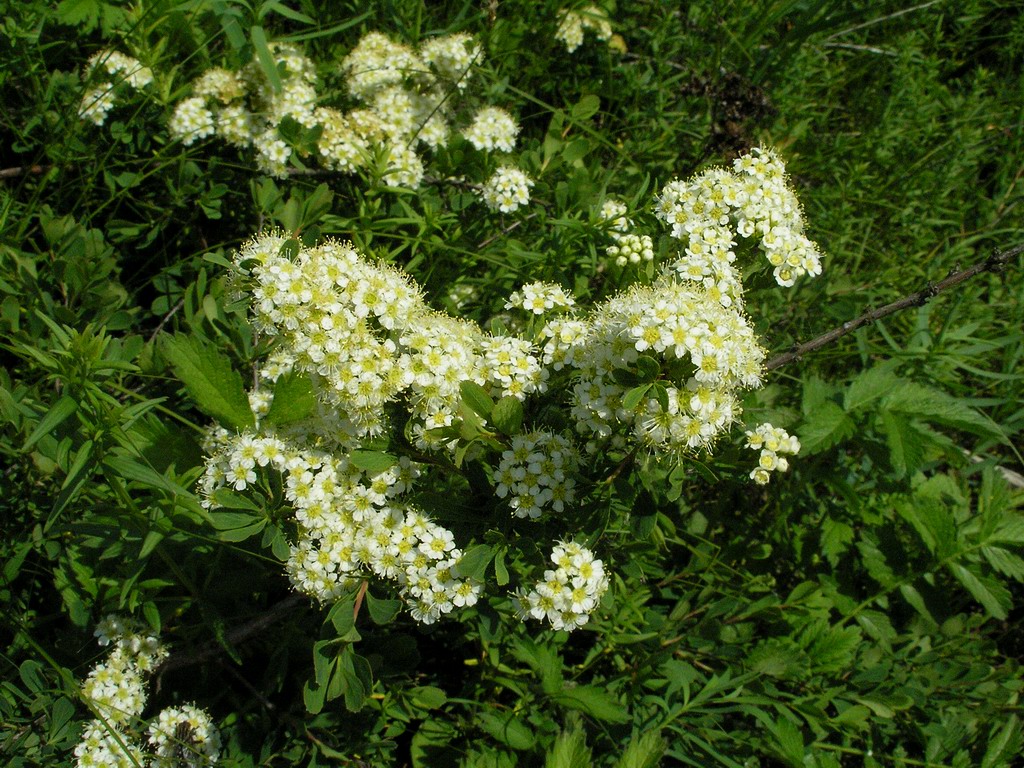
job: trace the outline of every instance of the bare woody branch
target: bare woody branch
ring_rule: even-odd
[[[996,252],[986,259],[966,269],[952,273],[948,277],[906,297],[870,311],[810,341],[797,345],[789,351],[776,356],[767,361],[764,369],[771,371],[797,360],[808,353],[829,345],[846,335],[863,326],[910,307],[921,306],[938,294],[954,287],[984,272],[999,272],[1006,268],[1010,260],[1024,252],[1024,243],[1001,252]]]

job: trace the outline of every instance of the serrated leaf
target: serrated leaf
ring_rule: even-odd
[[[268,424],[281,425],[303,420],[311,416],[315,411],[317,402],[311,379],[307,374],[294,370],[281,376],[274,384],[273,397],[270,407],[263,420]]]
[[[897,413],[882,411],[879,415],[890,453],[890,461],[896,477],[900,478],[913,473],[922,466],[924,455],[924,441],[921,435],[911,424],[907,418]]]
[[[489,417],[495,405],[494,401],[483,387],[475,382],[469,380],[465,380],[460,383],[460,394],[463,402],[476,414],[485,419]]]
[[[979,602],[992,617],[1005,620],[1012,605],[1012,599],[1008,590],[999,582],[994,579],[984,576],[972,569],[954,562],[949,564],[949,569],[962,586]]]
[[[1024,559],[1013,553],[1001,547],[987,546],[980,549],[981,553],[995,570],[1004,575],[1019,581],[1024,581]]]
[[[855,537],[853,528],[847,523],[829,518],[825,518],[822,522],[820,543],[822,553],[833,567],[838,566],[839,559],[850,547]]]
[[[815,407],[807,416],[804,423],[798,430],[801,447],[801,455],[810,455],[826,450],[854,433],[855,424],[841,407],[831,401],[825,400]]]
[[[616,768],[654,768],[658,765],[666,750],[667,744],[658,730],[648,730],[641,734],[634,732],[623,753],[616,764]]]
[[[557,704],[563,707],[580,711],[598,720],[616,723],[626,723],[630,718],[628,711],[607,691],[592,685],[583,685],[570,688],[566,688],[550,697]]]
[[[197,407],[226,427],[240,431],[254,426],[255,420],[240,375],[233,368],[229,359],[208,345],[195,338],[178,335],[164,338],[163,350],[176,375],[182,382]]]
[[[554,743],[545,756],[545,768],[589,768],[593,765],[591,750],[587,747],[585,732],[578,725],[571,730],[561,732],[556,738]]]
[[[956,535],[952,514],[947,506],[933,499],[918,496],[913,499],[896,505],[896,510],[902,518],[912,525],[932,555],[943,557],[954,548]]]
[[[513,436],[519,433],[523,424],[524,414],[522,403],[516,398],[512,396],[504,396],[494,406],[490,416],[490,421],[493,426],[504,435]]]
[[[902,382],[892,371],[889,363],[876,366],[859,374],[851,383],[844,395],[843,408],[849,413],[857,411],[874,401],[885,395]]]
[[[901,381],[900,385],[882,398],[881,407],[887,411],[914,415],[927,422],[957,428],[983,436],[999,439],[1003,438],[1002,432],[980,413],[944,392],[909,381]]]
[[[1022,743],[1022,731],[1020,722],[1016,714],[1010,716],[1010,717],[1002,728],[991,737],[981,763],[981,768],[999,768],[1008,767],[1016,763],[1020,756]]]
[[[499,713],[491,712],[481,712],[477,716],[475,721],[480,728],[495,739],[513,749],[520,751],[527,750],[533,747],[535,740],[534,735],[519,718],[514,712]]]

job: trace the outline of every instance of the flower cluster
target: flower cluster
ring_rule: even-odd
[[[104,123],[110,110],[115,106],[118,97],[128,91],[142,89],[153,81],[152,71],[137,60],[117,51],[103,50],[92,56],[86,66],[85,75],[93,83],[87,90],[82,99],[78,113],[81,118],[100,126]]]
[[[471,125],[463,131],[463,135],[477,150],[499,150],[505,152],[510,152],[514,149],[516,137],[519,131],[519,127],[514,118],[505,110],[495,107],[486,107],[477,112]]]
[[[594,558],[593,552],[573,541],[559,543],[552,550],[550,558],[556,568],[545,571],[543,580],[539,582],[528,592],[522,591],[518,594],[521,615],[540,620],[546,619],[555,630],[571,631],[586,624],[608,587],[608,581],[602,561]]]
[[[770,481],[770,473],[774,471],[785,472],[789,466],[784,454],[794,455],[798,453],[801,447],[798,438],[789,434],[786,430],[774,427],[768,422],[757,426],[753,431],[745,431],[747,439],[746,447],[756,451],[760,451],[758,465],[750,474],[751,479],[762,486]]]
[[[299,158],[318,161],[326,168],[344,173],[369,172],[391,187],[418,188],[425,173],[421,149],[434,150],[447,145],[456,115],[463,111],[461,100],[471,80],[472,66],[481,60],[482,48],[471,36],[460,34],[429,38],[417,50],[372,31],[342,60],[341,68],[350,95],[359,104],[347,112],[318,104],[315,65],[291,44],[273,43],[269,45],[281,82],[272,84],[256,59],[237,73],[215,67],[192,83],[192,95],[178,104],[169,123],[170,133],[186,144],[214,135],[237,147],[255,149],[260,169],[272,175],[282,177]],[[518,127],[509,114],[495,107],[481,109],[465,134],[477,147],[512,151]],[[283,128],[287,118],[300,127],[299,139],[294,129]]]
[[[290,548],[286,569],[294,587],[322,602],[330,602],[357,585],[359,580],[375,576],[398,584],[414,618],[428,624],[457,607],[474,605],[482,587],[476,580],[456,578],[454,570],[462,556],[452,533],[399,499],[410,490],[421,470],[405,456],[387,469],[374,472],[359,470],[336,445],[332,452],[325,451],[329,429],[316,430],[321,420],[317,419],[304,432],[293,428],[287,440],[267,429],[231,436],[224,430],[215,431],[205,447],[210,455],[201,485],[208,506],[217,507],[217,490],[229,485],[239,492],[258,482],[259,472],[272,471],[283,475],[285,497],[294,510],[298,539]]]
[[[575,498],[576,474],[579,462],[578,453],[570,441],[563,436],[546,432],[534,432],[513,436],[510,448],[502,453],[499,465],[494,473],[495,493],[500,498],[507,498],[515,516],[521,518],[539,518],[548,508],[561,513]]]
[[[155,752],[156,766],[185,764],[191,766],[213,766],[219,758],[221,743],[219,732],[206,712],[193,705],[187,704],[181,707],[170,707],[161,711],[157,719],[150,724],[148,731],[148,742]]]
[[[286,354],[297,369],[310,376],[324,411],[330,413],[332,441],[348,445],[385,431],[387,404],[401,398],[410,405],[411,427],[422,449],[432,441],[429,432],[451,424],[460,406],[460,382],[468,380],[489,388],[494,397],[513,395],[521,399],[544,388],[546,373],[532,344],[516,337],[488,335],[475,325],[429,309],[419,289],[406,275],[389,266],[366,260],[350,245],[330,241],[314,248],[298,248],[294,255],[285,247],[287,240],[281,236],[268,233],[241,249],[236,262],[251,269],[253,321],[257,329],[280,341],[281,354]]]
[[[795,194],[788,185],[784,163],[772,150],[757,147],[752,153],[736,158],[731,171],[715,167],[688,181],[676,180],[665,186],[657,200],[656,215],[671,227],[672,236],[685,242],[687,247],[672,267],[681,279],[698,283],[718,295],[725,305],[738,301],[742,290],[739,273],[734,266],[736,239],[757,239],[765,256],[774,269],[774,277],[781,286],[792,286],[797,278],[805,274],[816,276],[821,272],[820,255],[816,245],[804,235],[803,217]]]
[[[562,287],[553,283],[535,282],[523,286],[521,289],[512,293],[505,305],[505,309],[519,308],[536,315],[541,315],[554,309],[562,309],[571,308],[575,303],[574,299],[564,291]]]
[[[577,10],[563,9],[559,11],[559,25],[555,33],[555,39],[565,44],[567,51],[572,54],[583,42],[585,31],[592,30],[597,38],[602,41],[609,41],[612,36],[612,29],[604,10],[594,5]]]
[[[738,389],[759,386],[761,363],[765,355],[744,315],[715,301],[706,290],[663,276],[650,286],[637,286],[607,301],[592,313],[584,330],[571,335],[565,350],[559,348],[562,335],[550,337],[552,359],[559,356],[576,370],[578,377],[573,386],[573,412],[579,432],[598,438],[612,438],[620,424],[631,424],[635,438],[659,451],[686,452],[709,447],[715,437],[727,429],[739,414]],[[619,372],[635,369],[641,354],[665,375],[659,384],[667,395],[660,399],[652,388],[636,410],[625,409],[623,401],[628,389]],[[596,450],[598,444],[590,442],[587,449]]]
[[[503,213],[510,213],[528,204],[533,181],[522,171],[511,166],[500,166],[482,187],[481,192],[482,200],[490,210]]]
[[[110,615],[99,623],[95,633],[101,646],[113,646],[107,659],[93,668],[81,688],[98,717],[85,726],[81,740],[74,750],[78,765],[87,768],[102,766],[124,767],[146,765],[147,761],[142,749],[128,729],[131,720],[140,716],[146,703],[144,676],[153,672],[167,656],[167,651],[155,635],[144,631],[140,624],[132,620]],[[161,725],[177,717],[178,712],[186,712],[188,721],[196,726],[188,732],[188,746],[193,752],[191,765],[202,766],[213,765],[219,756],[220,738],[208,715],[194,707],[187,707],[182,710],[166,709],[157,717]],[[157,723],[150,727],[150,744],[158,748],[158,758],[165,755],[160,746],[169,743],[169,736],[157,737]],[[180,746],[174,743],[168,749]]]
[[[611,198],[604,201],[599,212],[599,219],[606,228],[613,241],[605,250],[608,255],[614,257],[616,265],[620,267],[653,261],[654,256],[653,241],[649,235],[643,235],[632,232],[633,223],[627,216],[628,209],[623,202]]]

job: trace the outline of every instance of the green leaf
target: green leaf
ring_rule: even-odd
[[[481,385],[469,380],[465,380],[460,383],[460,392],[462,400],[471,410],[482,418],[487,419],[490,415],[495,406],[495,402]]]
[[[1022,733],[1021,724],[1016,714],[1009,717],[1002,729],[992,735],[981,763],[981,768],[1007,768],[1015,763],[1020,757],[1022,744]]]
[[[916,416],[924,421],[968,431],[983,436],[1003,440],[1003,433],[988,419],[978,412],[947,393],[909,381],[901,381],[900,385],[882,399],[881,406],[884,410]]]
[[[616,723],[626,723],[630,718],[628,711],[612,696],[606,690],[590,685],[583,685],[570,688],[566,688],[551,697],[556,704],[569,709],[579,710],[596,719]]]
[[[279,94],[282,89],[282,83],[275,59],[269,47],[264,28],[255,24],[250,31],[250,37],[258,61],[274,92]]]
[[[586,735],[583,729],[578,724],[572,730],[562,731],[556,738],[554,743],[545,758],[545,768],[590,768],[592,764],[592,754],[586,743]]]
[[[518,434],[523,424],[524,414],[522,403],[513,396],[504,396],[496,403],[490,415],[490,420],[494,427],[503,434],[510,436]]]
[[[240,375],[232,367],[229,359],[197,338],[177,335],[164,338],[163,350],[177,377],[181,380],[197,407],[226,427],[240,431],[254,426],[255,420]]]
[[[888,393],[895,387],[902,382],[896,375],[891,372],[892,364],[886,363],[862,372],[852,381],[844,396],[843,408],[849,413],[855,412]]]
[[[349,454],[349,458],[352,464],[357,468],[372,475],[378,474],[387,470],[398,463],[398,458],[390,454],[382,452],[365,450],[356,450]]]
[[[667,744],[658,730],[648,730],[638,736],[634,731],[622,755],[616,764],[616,768],[655,768],[660,762],[667,748]]]
[[[493,712],[482,712],[477,715],[475,722],[482,730],[500,742],[515,750],[520,751],[531,749],[535,742],[534,734],[523,722],[516,713],[510,712],[499,713]]]
[[[856,425],[843,409],[833,402],[827,400],[822,402],[809,413],[798,431],[801,447],[801,455],[810,455],[826,450],[850,436],[854,433]]]
[[[778,755],[786,764],[796,768],[803,768],[805,748],[803,736],[798,727],[785,717],[781,715],[771,728],[776,740],[775,748]]]
[[[339,636],[344,636],[354,627],[354,617],[355,595],[353,592],[339,599],[331,608],[325,620],[331,622]]]
[[[980,603],[991,616],[1001,620],[1005,620],[1012,605],[1012,599],[1010,593],[999,581],[982,575],[973,569],[954,562],[948,564],[950,570],[963,587]]]
[[[985,546],[980,551],[983,556],[995,570],[1004,575],[1019,581],[1024,581],[1024,559],[1017,555],[1001,547]]]
[[[510,578],[505,562],[505,550],[500,550],[496,555],[494,559],[494,568],[496,583],[500,586],[504,586],[508,585]]]
[[[311,379],[307,374],[295,370],[283,375],[275,382],[272,402],[264,420],[268,424],[278,426],[303,420],[311,416],[315,411],[317,402]]]
[[[915,429],[907,418],[899,414],[883,410],[879,415],[882,427],[885,433],[890,453],[890,461],[896,477],[901,478],[918,470],[924,462],[924,441],[920,433]]]
[[[622,398],[622,406],[625,410],[630,411],[634,410],[640,403],[651,388],[652,384],[648,383],[630,389]]]
[[[571,109],[570,115],[573,120],[580,121],[588,119],[598,112],[600,108],[600,98],[593,94],[589,94],[582,97]]]
[[[640,355],[635,362],[636,373],[640,380],[644,382],[652,382],[657,378],[661,371],[661,367],[658,361],[654,358],[648,355]]]
[[[383,599],[374,597],[368,589],[365,598],[368,611],[373,622],[379,625],[384,625],[392,622],[401,609],[402,605],[401,601],[397,599]]]
[[[419,686],[409,690],[407,694],[415,705],[421,708],[429,710],[440,709],[447,701],[447,695],[444,690],[435,686]]]
[[[896,504],[896,510],[901,517],[912,525],[932,555],[943,557],[955,548],[956,533],[952,513],[946,505],[934,499],[919,496]]]
[[[78,410],[78,402],[66,394],[55,403],[41,420],[24,444],[23,450],[29,450],[38,440],[47,435]]]
[[[483,582],[487,567],[494,555],[493,548],[486,544],[478,544],[465,551],[452,571],[455,576],[463,578],[470,578]]]

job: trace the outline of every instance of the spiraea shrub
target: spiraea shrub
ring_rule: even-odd
[[[90,2],[12,4],[0,43],[0,410],[3,643],[0,751],[13,766],[399,765],[404,766],[1013,766],[1022,747],[1020,609],[1024,559],[1020,442],[1021,270],[1021,9],[1011,2],[795,4],[497,3]]]

